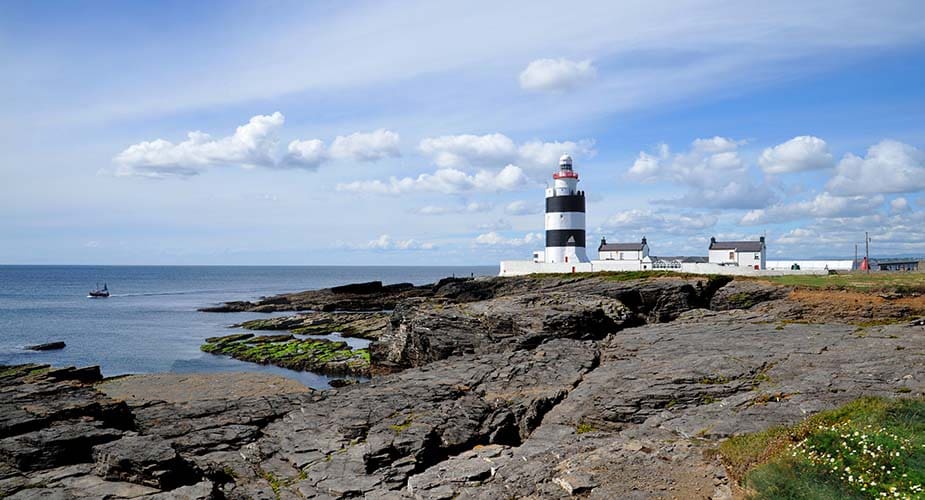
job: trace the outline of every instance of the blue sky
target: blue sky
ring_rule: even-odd
[[[229,264],[494,264],[500,259],[526,258],[541,245],[543,188],[561,152],[571,152],[588,196],[588,240],[633,241],[646,235],[655,255],[705,255],[708,238],[749,238],[767,235],[771,257],[849,256],[870,230],[874,255],[925,254],[925,9],[920,2],[670,2],[583,2],[575,7],[557,2],[385,2],[317,3],[295,2],[12,2],[0,3],[0,148],[0,263]]]

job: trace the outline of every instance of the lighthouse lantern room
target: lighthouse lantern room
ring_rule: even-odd
[[[553,185],[546,188],[546,205],[545,216],[546,244],[544,257],[546,263],[590,263],[586,253],[585,232],[585,193],[577,189],[578,175],[572,168],[572,158],[566,154],[559,159],[559,170],[553,174]]]

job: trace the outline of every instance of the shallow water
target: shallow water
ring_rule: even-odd
[[[316,388],[328,387],[328,376],[242,362],[230,358],[202,353],[198,348],[207,337],[233,333],[229,326],[243,321],[292,313],[201,313],[196,308],[233,300],[253,300],[262,296],[374,280],[386,283],[409,282],[420,284],[430,283],[447,276],[492,275],[497,273],[497,267],[462,267],[232,266],[0,266],[0,364],[40,363],[61,366],[99,365],[105,377],[129,373],[250,371],[282,374]],[[64,350],[39,352],[23,350],[24,346],[60,340],[68,344]],[[98,284],[107,283],[113,295],[105,299],[89,299],[86,293]],[[344,338],[351,346],[364,347],[368,341]]]

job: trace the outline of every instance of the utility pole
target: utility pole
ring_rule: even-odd
[[[867,272],[869,275],[870,271],[871,264],[869,256],[869,244],[870,240],[869,235],[867,231],[865,231],[865,250],[867,266]]]

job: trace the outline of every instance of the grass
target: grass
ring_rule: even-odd
[[[576,434],[582,434],[592,432],[596,430],[590,423],[582,422],[576,426]]]
[[[0,378],[15,377],[29,378],[43,375],[49,371],[49,367],[45,365],[27,364],[22,365],[18,365],[4,366],[0,365]]]
[[[730,438],[720,446],[719,451],[731,474],[743,484],[753,497],[758,499],[837,498],[925,498],[925,399],[912,399],[861,398],[840,408],[815,415],[794,426],[773,428],[762,432]]]
[[[604,271],[573,273],[548,273],[534,275],[540,278],[599,278],[611,281],[621,281],[642,280],[663,277],[702,277],[704,276],[689,274],[681,274],[672,271],[654,270],[647,270],[645,271]]]
[[[925,293],[925,272],[881,272],[867,273],[855,272],[849,273],[826,275],[793,275],[766,277],[762,277],[758,279],[778,284],[800,288],[843,290],[869,292]]]
[[[389,428],[397,434],[400,434],[411,426],[414,420],[414,414],[409,414],[403,421],[399,423],[390,425]]]

